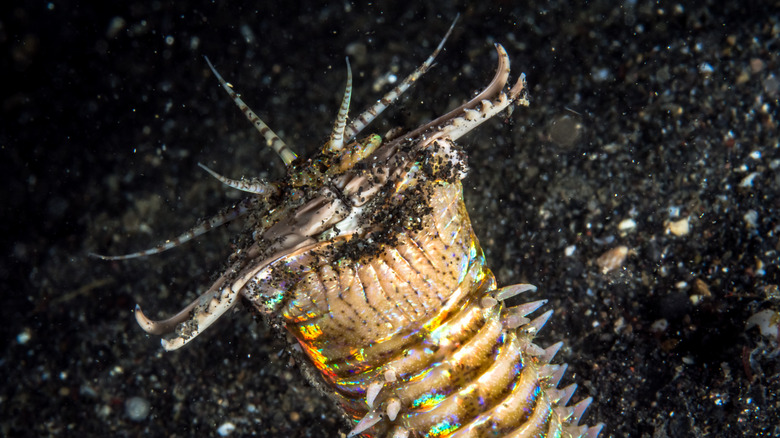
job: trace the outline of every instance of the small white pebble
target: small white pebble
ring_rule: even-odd
[[[618,224],[618,230],[623,231],[633,230],[637,226],[636,222],[632,219],[628,218],[630,219],[625,219]]]
[[[577,245],[570,245],[566,247],[564,251],[565,256],[568,257],[572,256],[575,252],[577,247],[575,246]]]
[[[597,258],[596,262],[601,269],[603,275],[613,270],[621,267],[629,254],[629,250],[627,246],[619,246],[609,250]]]
[[[689,218],[685,218],[677,221],[671,222],[667,225],[666,234],[671,233],[678,237],[686,235],[690,232]]]
[[[227,436],[231,434],[231,433],[235,431],[236,427],[233,423],[229,422],[225,422],[227,423],[224,423],[218,427],[217,432],[220,436]]]
[[[754,326],[758,326],[759,329],[762,335],[777,340],[779,335],[780,315],[778,312],[770,309],[766,309],[753,314],[746,322],[746,329],[749,329]]]

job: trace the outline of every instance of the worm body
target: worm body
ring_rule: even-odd
[[[166,351],[182,347],[243,299],[272,325],[289,331],[302,347],[307,377],[340,406],[351,425],[349,436],[382,437],[596,437],[602,428],[577,425],[591,399],[567,406],[576,386],[556,388],[567,366],[550,364],[561,343],[543,349],[532,342],[553,311],[531,317],[546,301],[508,306],[506,299],[536,287],[522,284],[499,288],[485,260],[464,204],[461,180],[467,175],[466,154],[455,142],[480,124],[515,105],[527,105],[524,75],[508,88],[509,60],[504,48],[497,44],[498,65],[495,77],[482,93],[453,111],[410,132],[385,138],[373,134],[354,140],[366,126],[426,71],[446,40],[446,35],[434,53],[409,77],[369,109],[347,124],[352,77],[348,67],[347,89],[329,140],[313,158],[300,159],[240,98],[208,62],[223,87],[287,166],[287,176],[280,182],[232,180],[202,166],[226,185],[251,193],[250,197],[206,222],[156,248],[122,256],[97,256],[106,259],[125,259],[165,251],[230,220],[245,216],[249,230],[227,269],[205,293],[178,314],[164,321],[151,321],[137,307],[136,318],[146,332],[167,336],[162,341]]]

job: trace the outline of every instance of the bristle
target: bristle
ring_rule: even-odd
[[[553,310],[549,310],[543,314],[530,322],[525,328],[529,334],[534,335],[542,329],[553,313]]]
[[[495,294],[495,298],[500,301],[506,300],[521,293],[528,291],[534,291],[538,288],[536,286],[529,284],[515,284],[497,290]]]
[[[587,408],[588,408],[592,401],[592,397],[588,397],[574,405],[573,423],[578,424]]]
[[[498,301],[494,298],[490,296],[486,296],[481,299],[480,303],[482,308],[487,309],[491,308],[498,304]]]
[[[377,396],[383,387],[385,385],[381,382],[372,382],[368,387],[366,391],[366,402],[369,407],[373,407],[374,402]]]
[[[387,410],[388,417],[390,421],[395,421],[396,418],[401,408],[401,404],[400,400],[396,398],[393,398],[388,401],[386,412]]]
[[[540,347],[532,342],[527,342],[522,349],[523,353],[529,356],[536,357],[540,357],[545,354],[545,350]]]
[[[569,424],[565,426],[564,425],[564,429],[566,436],[577,438],[583,437],[588,431],[588,426],[578,426],[574,424]]]
[[[365,415],[349,433],[347,436],[349,438],[354,437],[360,434],[366,430],[372,427],[382,420],[382,415],[372,409],[370,412]]]
[[[552,345],[545,349],[545,352],[541,359],[549,363],[555,356],[561,348],[563,346],[563,342],[559,342]]]
[[[577,384],[572,384],[562,389],[561,397],[555,402],[559,405],[565,406],[569,401],[573,395],[576,390],[578,386]]]
[[[537,300],[539,301],[530,302],[515,306],[511,307],[515,313],[525,316],[535,311],[548,302],[545,300]]]
[[[502,320],[503,325],[508,329],[514,329],[527,324],[531,321],[527,318],[514,312],[511,312],[511,308],[510,311]]]
[[[595,426],[589,427],[586,432],[582,434],[582,438],[597,438],[602,429],[603,429],[604,425],[600,423]]]
[[[408,438],[410,433],[411,432],[407,429],[402,427],[397,427],[394,431],[392,438]]]
[[[550,379],[548,383],[553,387],[557,387],[566,371],[568,367],[568,363],[559,365],[557,370],[556,370],[551,374]]]
[[[559,421],[562,423],[566,423],[571,416],[573,415],[574,411],[573,407],[562,406],[558,406],[552,409],[558,417]]]

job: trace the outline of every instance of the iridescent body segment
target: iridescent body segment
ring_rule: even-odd
[[[528,319],[545,301],[508,306],[504,300],[535,287],[521,284],[498,289],[470,223],[463,199],[461,180],[467,174],[466,157],[455,141],[478,125],[515,104],[527,105],[524,76],[506,90],[510,62],[502,46],[496,45],[499,64],[493,81],[475,98],[451,112],[408,133],[385,140],[376,134],[350,142],[368,123],[426,71],[445,40],[414,74],[347,126],[351,77],[329,141],[316,156],[303,161],[257,117],[215,71],[222,85],[288,167],[286,179],[273,183],[233,180],[206,169],[225,184],[252,193],[252,197],[206,223],[215,225],[245,215],[251,230],[240,243],[242,249],[222,276],[197,300],[167,321],[151,321],[137,307],[136,316],[143,329],[156,334],[171,334],[162,344],[169,351],[189,342],[244,297],[272,325],[285,328],[296,337],[303,350],[307,377],[340,406],[351,424],[350,437],[596,437],[602,428],[577,425],[591,399],[566,406],[577,385],[556,389],[567,366],[549,364],[562,343],[543,349],[532,342],[553,311]],[[164,246],[124,256],[98,256],[109,259],[137,257],[165,250],[208,230],[203,224]]]

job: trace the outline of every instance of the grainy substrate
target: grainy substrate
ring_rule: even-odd
[[[202,57],[206,54],[260,115],[299,153],[312,152],[326,139],[342,93],[346,54],[356,75],[352,114],[379,98],[379,79],[389,72],[403,77],[425,59],[459,11],[462,18],[435,66],[371,131],[382,133],[396,125],[412,127],[457,105],[490,80],[496,62],[492,42],[502,42],[510,55],[514,73],[527,73],[532,105],[503,120],[494,120],[462,140],[471,164],[466,196],[474,225],[501,284],[531,282],[540,288],[530,299],[548,298],[557,314],[544,330],[542,343],[567,342],[557,359],[571,364],[567,380],[581,384],[574,401],[591,394],[595,400],[585,419],[607,424],[602,437],[780,437],[780,369],[774,341],[744,327],[746,319],[761,309],[780,309],[778,250],[780,193],[778,123],[780,28],[776,0],[690,6],[680,3],[598,1],[574,8],[567,2],[489,2],[418,6],[408,9],[382,2],[363,7],[342,2],[323,9],[292,1],[273,7],[204,2],[131,2],[90,6],[69,1],[6,6],[0,20],[0,70],[9,74],[0,86],[0,174],[3,178],[1,279],[3,283],[0,436],[205,436],[334,437],[347,431],[333,408],[302,379],[274,334],[243,311],[225,318],[181,352],[163,353],[156,338],[144,335],[131,314],[137,301],[155,318],[178,310],[206,287],[229,255],[236,225],[159,256],[124,262],[105,262],[85,257],[88,251],[120,253],[141,249],[180,232],[240,197],[200,171],[198,161],[230,176],[279,176],[282,167],[219,88]],[[627,258],[600,256],[619,246],[627,247]]]

